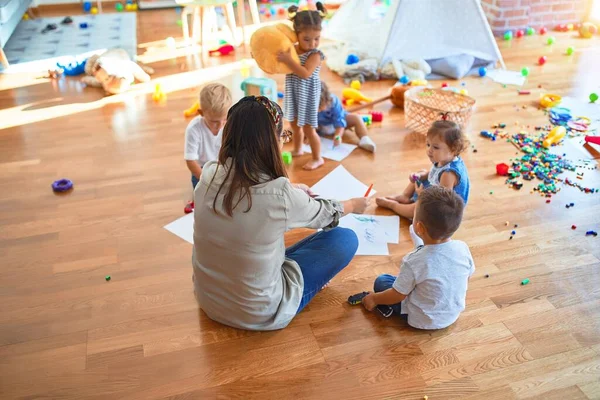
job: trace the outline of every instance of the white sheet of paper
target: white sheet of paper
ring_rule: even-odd
[[[359,243],[356,255],[389,255],[388,245],[387,247],[388,239],[385,230],[378,220],[374,219],[375,216],[350,214],[340,219],[339,226],[353,230],[357,235]]]
[[[164,226],[164,228],[179,237],[192,244],[193,244],[194,222],[194,213],[192,212]]]
[[[522,86],[525,82],[526,78],[522,76],[521,72],[507,70],[497,69],[492,70],[488,71],[487,75],[496,82],[501,84]]]
[[[352,144],[342,143],[334,148],[333,147],[334,141],[326,138],[321,137],[321,156],[332,160],[340,162],[348,156],[357,146]],[[307,144],[303,144],[303,151],[311,154],[311,147]]]
[[[352,229],[357,229],[356,233],[362,229],[369,228],[376,231],[375,237],[379,239],[383,240],[387,243],[399,244],[399,237],[400,221],[399,216],[385,216],[367,215],[349,214],[340,219],[339,226],[346,227]]]
[[[352,198],[364,196],[368,188],[368,186],[359,181],[342,166],[340,165],[314,185],[311,189],[315,193],[321,198],[334,199],[340,201],[344,201]],[[376,193],[375,189],[372,189],[370,193],[369,197]]]

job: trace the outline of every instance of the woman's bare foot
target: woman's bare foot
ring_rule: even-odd
[[[300,151],[293,151],[291,152],[292,156],[300,156],[304,155],[304,151],[302,150],[298,150]]]
[[[318,168],[324,164],[324,159],[322,158],[317,159],[319,160],[315,160],[313,159],[307,163],[303,166],[303,169],[308,170],[313,170]]]

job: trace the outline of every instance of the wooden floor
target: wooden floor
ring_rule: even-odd
[[[554,47],[544,46],[544,38],[532,37],[499,43],[509,69],[530,66],[529,95],[519,96],[515,90],[478,78],[465,79],[466,87],[478,103],[469,136],[477,151],[464,154],[473,186],[464,222],[456,237],[469,243],[477,268],[468,290],[466,311],[451,328],[435,332],[417,331],[396,318],[386,320],[345,303],[349,294],[371,289],[374,278],[380,273],[397,273],[402,256],[411,249],[407,220],[401,221],[401,243],[390,247],[389,257],[358,257],[283,331],[260,333],[235,330],[210,321],[195,303],[191,278],[191,246],[162,227],[182,215],[184,202],[191,197],[191,184],[182,156],[185,121],[181,112],[192,104],[207,73],[219,80],[236,58],[210,59],[213,69],[201,71],[202,63],[196,56],[175,56],[163,43],[167,36],[181,37],[173,9],[138,13],[140,56],[153,66],[169,97],[164,105],[151,101],[152,84],[127,94],[104,99],[100,90],[82,87],[74,80],[50,81],[27,75],[0,77],[0,398],[95,399],[422,399],[425,394],[431,399],[600,399],[600,238],[585,237],[585,230],[600,230],[600,196],[565,187],[549,203],[529,190],[538,182],[527,182],[521,191],[510,190],[495,173],[495,164],[515,157],[515,148],[502,140],[493,142],[479,137],[478,131],[504,121],[513,132],[548,123],[536,104],[540,92],[552,92],[585,99],[592,90],[600,93],[600,39],[586,41],[558,33]],[[383,103],[384,122],[369,129],[379,149],[374,156],[358,149],[342,163],[352,174],[384,195],[403,189],[409,172],[427,165],[423,138],[403,129],[403,114]],[[305,159],[297,159],[289,172],[293,180],[312,185],[338,165],[332,161],[313,173],[300,170]],[[578,138],[563,146],[571,160],[600,158],[598,150],[586,150]],[[54,195],[49,185],[63,176],[74,181],[74,192],[62,196]],[[393,82],[367,83],[365,93],[376,96],[385,93]],[[600,187],[599,170],[583,170],[585,186]],[[337,94],[344,88],[340,78],[324,70],[323,76]],[[288,234],[288,245],[309,233],[304,230]],[[572,58],[561,54],[571,44],[578,49]],[[540,55],[549,55],[544,67],[534,65]],[[513,241],[508,239],[514,224],[519,224]],[[373,205],[368,212],[384,214]],[[237,51],[237,61],[249,56]]]

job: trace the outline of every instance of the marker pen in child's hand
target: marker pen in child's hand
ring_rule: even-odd
[[[364,197],[368,197],[373,186],[373,184],[371,184],[367,190],[364,196]]]

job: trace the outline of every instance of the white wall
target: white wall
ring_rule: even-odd
[[[40,5],[62,4],[69,4],[80,3],[80,0],[34,0],[32,3],[32,7],[36,7]]]

